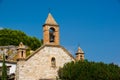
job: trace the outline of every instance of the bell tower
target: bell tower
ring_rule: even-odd
[[[44,25],[43,26],[43,44],[46,45],[46,44],[49,45],[59,45],[59,26],[51,14],[52,13],[49,13]]]
[[[21,41],[20,43],[17,50],[17,60],[22,60],[26,58],[26,49],[23,43]]]
[[[78,49],[76,53],[76,61],[83,60],[84,60],[84,52],[83,51],[79,46]]]

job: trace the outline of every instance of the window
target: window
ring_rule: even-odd
[[[23,52],[24,54],[23,50],[21,53],[21,57],[23,57]]]
[[[54,69],[56,66],[56,61],[54,57],[52,57],[51,60],[51,65]]]
[[[83,56],[81,55],[80,55],[80,56],[81,61]]]
[[[55,30],[54,28],[50,28],[49,31],[49,37],[50,35],[49,40],[50,42],[54,42],[55,36],[54,34]]]

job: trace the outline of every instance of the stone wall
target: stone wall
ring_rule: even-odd
[[[39,50],[41,51],[39,51],[29,58],[28,60],[24,61],[19,61],[17,64],[16,80],[35,80],[46,79],[50,79],[54,80],[57,76],[57,72],[59,68],[59,67],[63,67],[64,64],[68,62],[74,61],[74,59],[70,56],[68,54],[62,47],[50,47],[46,46],[43,48]],[[56,67],[53,68],[51,64],[51,59],[53,56],[56,60]]]

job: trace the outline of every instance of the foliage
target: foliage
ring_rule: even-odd
[[[5,54],[3,54],[3,60],[2,71],[2,75],[1,80],[7,80],[8,76],[7,75],[7,67],[5,63]]]
[[[63,80],[120,80],[120,68],[119,66],[112,63],[113,64],[106,64],[102,62],[88,62],[87,60],[85,61],[71,62],[64,65],[64,67],[59,69],[58,74],[60,79]]]
[[[14,45],[18,46],[20,42],[22,42],[26,45],[28,46],[33,50],[34,50],[41,46],[42,45],[41,40],[40,40],[35,37],[27,36],[24,32],[17,30],[6,29],[2,29],[1,31],[0,29],[0,46],[3,46]]]

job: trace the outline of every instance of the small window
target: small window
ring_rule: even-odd
[[[56,60],[53,56],[51,59],[51,65],[54,69],[56,66]]]
[[[82,58],[82,54],[80,57]]]
[[[24,54],[23,50],[21,53],[21,57],[23,57],[23,52]]]
[[[83,56],[81,55],[80,55],[80,56],[81,61]]]

